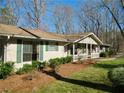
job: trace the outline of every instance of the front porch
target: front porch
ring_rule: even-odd
[[[70,49],[70,55],[74,56],[73,57],[73,61],[81,60],[89,58],[99,58],[100,48],[100,46],[95,44],[81,43],[74,43],[71,45],[70,46],[71,51]]]

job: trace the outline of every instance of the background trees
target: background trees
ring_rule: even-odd
[[[61,3],[56,0],[0,0],[1,3],[4,3],[4,7],[0,7],[0,23],[8,24],[12,24],[23,27],[28,28],[33,28],[38,29],[43,28],[47,29],[46,31],[54,32],[58,34],[71,34],[85,32],[92,32],[94,33],[105,43],[111,44],[116,51],[118,51],[119,50],[121,45],[124,38],[124,0],[77,0],[77,4],[73,5],[71,1],[70,3],[72,4]]]

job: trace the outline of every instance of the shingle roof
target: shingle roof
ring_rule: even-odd
[[[0,34],[9,35],[11,35],[21,37],[22,36],[27,38],[27,36],[31,38],[37,38],[45,40],[51,40],[60,41],[69,42],[73,42],[80,39],[90,35],[92,33],[81,33],[75,34],[63,35],[47,32],[42,30],[30,29],[26,29],[19,27],[18,27],[11,25],[0,24]]]
[[[64,36],[67,40],[71,41],[74,41],[84,37],[92,33],[88,32],[86,33],[81,33],[75,34],[63,35],[63,38]]]
[[[63,41],[68,40],[66,39],[62,37],[64,36],[53,33],[48,32],[41,30],[35,30],[31,29],[30,31],[28,28],[28,31],[41,38],[42,40],[42,38],[45,39],[52,39],[61,40],[65,40]]]
[[[55,40],[62,41],[67,41],[67,39],[63,38],[63,36],[48,32],[46,32],[42,30],[38,30],[28,29],[24,29],[11,25],[0,24],[0,34],[9,35],[13,35],[24,36],[28,36],[32,38],[37,36],[38,37],[42,39],[46,39],[53,40],[51,39]]]
[[[0,24],[0,34],[9,35],[14,35],[27,36],[32,36],[32,35],[28,33],[17,27],[12,25],[8,25]]]

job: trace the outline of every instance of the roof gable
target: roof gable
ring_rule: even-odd
[[[87,35],[82,37],[77,40],[73,41],[76,43],[76,42],[80,42],[80,41],[84,40],[85,44],[87,41],[89,43],[90,42],[92,41],[92,44],[93,43],[97,42],[97,43],[102,45],[103,43],[94,33],[91,33],[87,34]],[[90,38],[89,39],[89,37],[90,37]],[[87,40],[86,39],[87,37]],[[94,41],[95,41],[96,42],[94,42]],[[91,40],[91,41],[90,41],[90,40]]]

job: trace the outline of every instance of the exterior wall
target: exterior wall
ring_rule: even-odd
[[[17,49],[16,51],[17,47],[16,40],[14,39],[10,40],[9,40],[6,46],[6,60],[4,60],[8,62],[9,61],[16,62],[16,55]]]
[[[24,64],[31,64],[32,62],[33,61],[25,62],[18,63],[16,62],[17,60],[17,43],[16,39],[10,39],[7,44],[6,47],[6,51],[5,55],[6,53],[5,57],[6,55],[5,62],[10,62],[8,61],[15,62],[14,66],[15,68],[15,70],[19,68],[23,67]],[[4,52],[5,52],[5,51],[4,50]]]
[[[11,62],[15,62],[15,65],[14,65],[16,69],[23,67],[24,64],[30,64],[33,62],[31,61],[18,63],[16,62],[17,60],[17,40],[15,39],[10,39],[7,44],[6,49],[6,62],[11,61]],[[64,52],[64,43],[59,43],[58,46],[58,51],[46,51],[46,45],[43,45],[43,61],[47,61],[52,58],[62,57],[67,56],[67,52]]]
[[[44,61],[48,61],[50,59],[59,57],[63,57],[67,56],[67,52],[64,52],[64,44],[60,43],[58,45],[58,51],[46,51],[46,48],[44,44],[43,58]]]
[[[90,37],[88,37],[84,39],[79,42],[80,43],[85,43],[88,44],[86,43],[91,44],[96,44],[97,46],[97,42]]]

